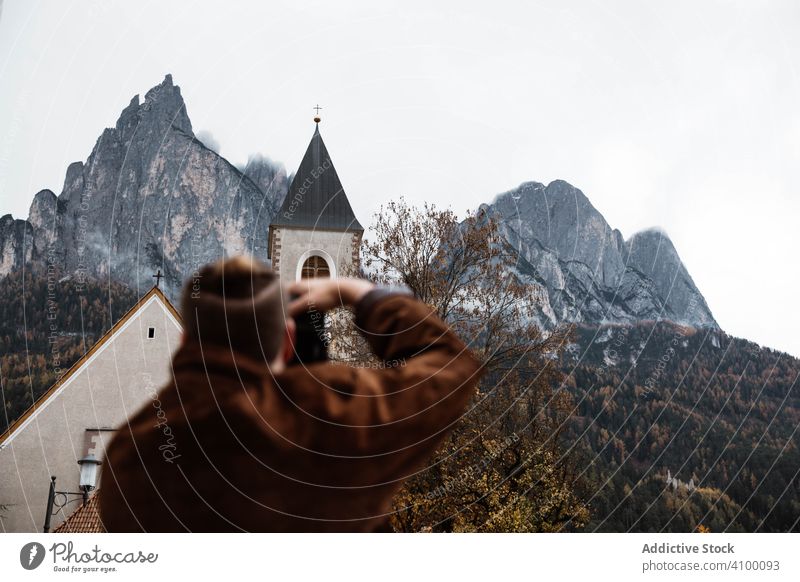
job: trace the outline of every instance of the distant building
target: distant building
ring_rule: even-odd
[[[0,437],[0,503],[7,506],[7,511],[0,513],[0,532],[41,532],[44,524],[51,476],[56,476],[56,491],[79,492],[79,460],[90,454],[102,460],[105,448],[115,430],[147,402],[152,402],[158,391],[170,378],[170,357],[179,344],[182,328],[180,316],[161,291],[155,287],[146,294],[82,357],[18,419]],[[80,497],[72,496],[69,503],[52,517],[51,527],[56,528],[81,505]],[[85,517],[97,512],[89,508],[79,514]],[[97,499],[93,496],[88,503],[94,507]],[[73,526],[84,522],[77,518]]]
[[[359,264],[359,252],[364,229],[355,216],[319,131],[319,117],[310,143],[278,213],[269,226],[268,241],[268,257],[282,280],[291,281],[309,277],[334,277],[358,272]]]
[[[673,477],[670,470],[668,468],[667,475],[665,480],[666,486],[671,486],[674,491],[677,491],[680,487],[680,489],[684,489],[690,493],[696,490],[696,486],[692,477],[688,483],[684,482],[676,477]]]

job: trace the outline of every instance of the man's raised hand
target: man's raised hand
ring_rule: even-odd
[[[294,298],[288,305],[288,314],[294,316],[310,309],[325,311],[342,306],[355,306],[370,290],[374,289],[374,284],[366,280],[351,278],[332,279],[328,278],[309,278],[294,282],[288,286],[288,291]]]

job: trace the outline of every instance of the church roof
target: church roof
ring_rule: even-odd
[[[143,296],[81,357],[43,394],[18,418],[12,423],[8,427],[4,432],[0,433],[0,446],[32,416],[52,397],[57,393],[59,388],[65,384],[70,378],[78,372],[91,356],[100,350],[102,346],[108,342],[121,327],[155,296],[165,305],[171,315],[180,323],[182,322],[181,316],[169,300],[159,288],[155,286]]]
[[[270,226],[292,226],[301,228],[342,231],[364,231],[355,216],[319,131],[318,123],[313,136],[281,207]]]
[[[107,533],[100,517],[99,506],[99,489],[91,496],[86,504],[81,506],[77,509],[63,522],[52,533]]]

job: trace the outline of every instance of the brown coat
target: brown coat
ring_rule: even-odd
[[[403,481],[422,467],[463,412],[479,378],[479,366],[460,340],[426,306],[406,296],[393,295],[370,299],[372,293],[357,308],[356,319],[378,357],[391,365],[369,368],[327,363],[290,367],[274,377],[266,365],[248,357],[233,355],[229,348],[188,343],[177,352],[173,361],[173,381],[118,431],[106,454],[100,493],[102,519],[108,531],[369,531],[387,529],[391,500]]]

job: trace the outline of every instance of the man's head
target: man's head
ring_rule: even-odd
[[[186,338],[198,341],[205,347],[210,344],[226,346],[234,351],[265,362],[274,367],[280,367],[291,357],[294,323],[286,314],[287,297],[274,271],[256,259],[244,256],[239,256],[211,264],[202,268],[196,277],[189,280],[184,288],[181,306]]]

